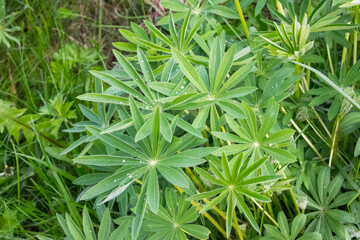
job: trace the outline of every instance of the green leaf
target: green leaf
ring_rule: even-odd
[[[132,43],[119,42],[115,42],[114,41],[113,46],[122,51],[133,52],[137,52],[137,47],[136,45]]]
[[[209,229],[208,229],[205,227],[199,225],[191,224],[184,224],[186,225],[182,225],[181,228],[183,230],[190,235],[198,239],[208,239],[208,237],[210,233]]]
[[[87,165],[96,166],[110,166],[129,165],[137,165],[139,164],[139,160],[134,158],[117,156],[105,155],[91,155],[89,156],[82,156],[78,157],[73,160],[76,163]]]
[[[187,200],[199,200],[212,197],[223,192],[224,190],[225,192],[227,188],[225,187],[221,187],[223,188],[220,188],[206,192],[203,193],[199,193],[195,195],[190,196]]]
[[[172,167],[158,165],[157,168],[163,177],[172,184],[173,184],[182,188],[188,188],[189,186],[188,181],[187,183],[186,175],[182,172],[183,173],[178,172],[183,170],[180,169],[178,170]]]
[[[275,123],[277,119],[279,108],[278,104],[277,104],[273,98],[271,98],[267,107],[267,109],[263,117],[262,122],[259,133],[258,134],[259,139],[264,139],[266,135],[271,129]]]
[[[224,189],[226,190],[222,191],[220,195],[219,195],[215,198],[206,204],[200,211],[200,213],[203,213],[211,209],[217,205],[218,203],[224,199],[229,191],[229,189]]]
[[[210,79],[211,93],[214,94],[215,94],[217,89],[215,88],[216,84],[215,83],[216,77],[216,73],[220,65],[222,56],[222,49],[220,46],[219,38],[217,36],[213,42],[211,46],[210,54],[209,59],[209,75]]]
[[[96,239],[95,234],[93,227],[92,221],[89,214],[86,206],[84,206],[83,213],[83,228],[86,240],[94,240]]]
[[[279,228],[283,235],[284,234],[285,236],[289,236],[290,235],[289,231],[289,227],[288,224],[287,219],[283,211],[282,211],[280,212],[279,212],[278,216],[278,220]]]
[[[139,197],[138,195],[138,200],[136,204],[134,213],[136,214],[136,217],[133,219],[132,224],[131,238],[132,240],[136,240],[138,237],[142,224],[146,210],[147,202],[147,197],[145,196],[146,188],[147,187],[142,187],[141,190]]]
[[[185,42],[185,37],[190,20],[190,18],[192,10],[190,9],[189,9],[186,14],[184,20],[184,22],[183,22],[180,34],[180,40],[179,44],[182,51],[183,50],[185,49],[184,40]]]
[[[151,101],[150,101],[137,91],[133,88],[129,86],[121,81],[110,75],[105,72],[95,71],[90,71],[91,74],[103,81],[113,86],[118,88],[123,91],[133,96],[143,102],[148,104],[152,105]]]
[[[213,183],[218,185],[222,185],[227,184],[221,180],[220,180],[216,178],[206,171],[201,168],[195,167],[194,169],[200,176],[209,181]]]
[[[153,213],[157,214],[159,206],[160,195],[158,179],[156,168],[152,168],[149,172],[149,177],[147,181],[147,192],[148,204],[150,209]]]
[[[360,137],[359,137],[356,144],[354,152],[354,156],[356,157],[360,155]]]
[[[256,222],[256,221],[251,212],[244,201],[241,195],[235,191],[235,196],[237,200],[238,203],[237,206],[241,212],[243,212],[245,216],[249,221],[252,227],[260,234],[260,230]]]
[[[267,197],[253,191],[247,189],[241,188],[236,188],[236,191],[251,198],[253,198],[259,201],[264,202],[271,202],[271,199]]]
[[[143,153],[139,151],[135,148],[122,139],[112,134],[100,134],[100,130],[92,126],[87,126],[87,129],[98,138],[109,145],[128,153],[132,155],[143,159],[147,159],[147,156]]]
[[[225,176],[228,180],[231,180],[231,176],[230,169],[228,164],[228,160],[226,155],[225,154],[225,153],[222,154],[221,163],[223,172]]]
[[[70,232],[74,239],[85,240],[85,238],[82,232],[78,226],[76,224],[72,218],[67,214],[66,215],[66,220],[68,228]]]
[[[239,106],[235,104],[230,102],[231,101],[220,101],[219,103],[218,101],[218,106],[222,109],[229,115],[235,118],[241,119],[246,117],[245,116],[242,110]]]
[[[177,50],[173,48],[172,49],[172,53],[173,57],[175,60],[179,65],[182,71],[189,80],[199,91],[203,92],[207,92],[207,88],[204,82],[202,81],[197,72],[190,62],[184,57],[182,53]]]
[[[266,3],[266,0],[259,0],[256,4],[255,13],[255,17],[260,14]]]
[[[172,40],[174,43],[177,49],[179,49],[179,44],[178,35],[176,30],[175,23],[173,18],[172,11],[169,11],[169,29]],[[164,1],[161,2],[164,3]]]
[[[166,141],[171,142],[173,135],[173,131],[172,133],[171,127],[165,116],[162,114],[160,114],[160,130],[161,134],[165,139]]]
[[[247,167],[244,171],[241,172],[236,180],[236,184],[237,184],[248,176],[256,170],[269,159],[266,157],[264,157],[259,160],[255,162],[251,165]]]
[[[305,225],[306,219],[306,215],[302,214],[298,214],[293,221],[291,227],[291,236],[295,239],[300,232],[304,225]]]
[[[280,162],[281,166],[282,165],[294,162],[296,161],[296,157],[288,151],[284,150],[284,149],[261,146],[261,149],[265,151],[268,154]]]
[[[120,240],[124,239],[125,236],[128,230],[129,225],[129,221],[124,221],[112,232],[108,240]]]
[[[149,100],[153,100],[154,99],[152,94],[149,88],[148,88],[143,80],[135,69],[125,57],[119,52],[115,50],[113,52],[116,58],[119,62],[126,72],[134,81],[144,94]]]
[[[171,47],[175,47],[174,46],[170,40],[160,31],[156,28],[153,24],[146,20],[144,20],[144,22],[147,27],[151,32],[155,34],[155,36],[161,40],[169,46]]]
[[[282,176],[280,175],[266,175],[268,176],[264,176],[256,177],[246,180],[243,182],[241,182],[241,185],[250,185],[254,184],[265,183],[270,181],[274,181],[282,178]]]
[[[184,45],[183,49],[186,49],[190,43],[196,33],[200,27],[201,25],[204,21],[206,16],[201,16],[195,23],[192,28],[190,33],[188,35]]]
[[[128,105],[128,99],[122,97],[111,95],[96,93],[86,93],[88,94],[84,94],[77,97],[80,100],[95,102],[102,103],[107,103],[124,105]]]
[[[222,59],[218,69],[216,69],[217,73],[215,81],[215,85],[213,90],[218,90],[218,89],[225,81],[225,79],[232,65],[235,53],[236,47],[236,45],[232,45],[228,51],[227,51]]]
[[[229,237],[231,232],[231,228],[233,217],[233,207],[234,209],[233,202],[233,194],[231,190],[227,198],[227,204],[226,221],[226,233],[227,237]]]
[[[268,144],[276,144],[281,143],[286,141],[293,136],[293,135],[295,131],[292,129],[284,129],[272,134],[267,138],[261,141],[261,143]]]
[[[160,110],[159,106],[158,106],[155,111],[154,116],[152,120],[151,138],[152,148],[153,153],[154,157],[155,157],[158,151],[158,149],[160,138]]]
[[[110,234],[110,227],[111,221],[110,212],[108,208],[106,208],[102,218],[101,221],[101,223],[99,229],[98,236],[98,240],[107,240]]]
[[[152,120],[150,119],[148,119],[141,127],[138,131],[135,136],[135,142],[137,142],[143,139],[149,135],[150,135],[151,131],[152,124]]]
[[[205,160],[200,158],[193,157],[187,156],[175,156],[177,155],[170,157],[160,161],[162,165],[177,167],[192,167],[198,165],[199,165],[205,162]]]

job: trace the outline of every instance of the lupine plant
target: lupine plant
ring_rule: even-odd
[[[77,199],[92,205],[102,217],[97,235],[92,233],[88,210],[84,207],[84,223],[81,227],[68,216],[64,220],[59,214],[58,219],[69,239],[161,239],[259,239],[319,239],[341,239],[358,237],[359,221],[358,212],[360,154],[359,71],[357,40],[359,9],[357,1],[299,1],[263,0],[259,1],[195,0],[163,0],[162,5],[169,13],[164,17],[155,20],[145,20],[143,25],[131,24],[131,30],[119,29],[125,41],[114,43],[115,66],[111,70],[93,71],[94,92],[81,95],[79,107],[86,119],[65,131],[84,134],[61,153],[72,155],[75,166],[84,168],[84,175],[75,180],[74,184],[86,186]],[[80,152],[72,153],[75,148],[81,148]]]

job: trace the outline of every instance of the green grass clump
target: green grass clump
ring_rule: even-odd
[[[169,0],[144,2],[124,1],[97,1],[92,3],[70,2],[66,5],[54,5],[49,10],[41,0],[36,6],[25,3],[25,8],[10,4],[13,14],[3,19],[12,34],[4,44],[3,85],[4,98],[0,101],[0,128],[3,138],[1,145],[4,162],[2,175],[0,233],[2,238],[75,239],[152,239],[355,239],[360,237],[359,132],[359,95],[360,67],[358,56],[359,3],[355,1],[284,1],[280,0],[232,1]],[[120,28],[120,37],[115,29]]]

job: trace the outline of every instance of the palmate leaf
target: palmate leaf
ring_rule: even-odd
[[[145,217],[144,224],[144,228],[150,232],[150,239],[165,239],[165,236],[179,236],[175,239],[186,239],[186,234],[191,236],[197,239],[207,239],[210,232],[207,228],[193,223],[199,216],[195,208],[196,207],[191,206],[189,201],[185,201],[186,195],[183,193],[179,195],[172,189],[167,188],[164,192],[165,192],[166,209],[162,206],[159,207],[159,213],[156,215],[152,213],[148,212]]]
[[[286,129],[280,130],[274,133],[270,133],[271,130],[276,122],[279,109],[273,98],[269,102],[264,115],[261,119],[261,125],[259,130],[258,127],[258,122],[254,110],[247,104],[243,102],[241,112],[245,115],[246,119],[238,119],[239,124],[230,115],[225,115],[226,122],[229,126],[237,135],[229,133],[223,133],[216,131],[212,132],[213,135],[225,141],[230,141],[238,143],[222,147],[212,154],[219,156],[224,152],[229,155],[238,153],[245,150],[251,154],[260,153],[260,157],[265,156],[271,156],[282,164],[286,164],[294,162],[296,159],[292,153],[276,146],[275,144],[284,143],[290,139],[294,132],[292,129]]]
[[[273,182],[282,177],[280,176],[271,175],[252,178],[253,177],[247,178],[249,176],[268,160],[266,157],[257,161],[249,167],[242,169],[244,154],[242,153],[234,157],[232,165],[226,156],[224,152],[222,155],[221,162],[222,172],[211,162],[218,162],[215,158],[211,158],[210,165],[215,177],[204,170],[199,168],[195,168],[195,171],[202,177],[208,181],[219,186],[213,190],[190,196],[188,199],[195,200],[201,200],[201,199],[213,197],[200,211],[201,212],[209,211],[226,198],[227,204],[227,208],[226,231],[229,236],[230,230],[232,215],[234,208],[237,206],[257,231],[260,232],[259,228],[254,218],[243,199],[245,196],[249,198],[264,202],[270,202],[269,198],[247,188],[248,185],[269,182]]]

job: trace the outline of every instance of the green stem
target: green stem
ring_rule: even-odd
[[[357,61],[357,44],[358,36],[357,38],[358,33],[357,32],[357,27],[354,31],[354,35],[353,52],[353,63],[354,65]],[[359,12],[359,6],[356,6],[355,10],[354,23],[357,24],[358,24]]]
[[[248,28],[243,14],[241,6],[239,0],[234,0],[235,2],[236,7],[240,18],[240,20],[245,32],[245,34],[248,40],[250,40],[250,36]]]
[[[338,143],[338,141],[340,129],[342,118],[340,114],[339,114],[336,119],[334,123],[334,127],[333,128],[331,140],[332,140],[330,152],[329,163],[329,167],[331,167],[332,162],[334,155],[336,155]]]

